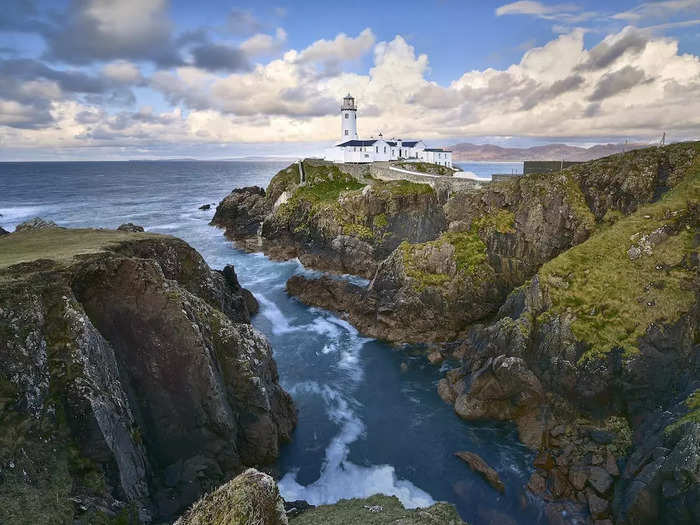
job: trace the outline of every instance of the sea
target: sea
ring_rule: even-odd
[[[285,445],[274,468],[282,495],[287,500],[303,499],[314,505],[337,502],[341,498],[364,497],[377,493],[397,496],[407,508],[424,507],[441,500],[455,504],[463,519],[474,525],[491,523],[514,524],[544,523],[542,504],[522,490],[532,471],[533,453],[518,442],[516,428],[507,422],[464,422],[437,396],[436,383],[455,362],[434,366],[427,361],[422,346],[393,346],[362,335],[347,322],[325,310],[306,306],[285,293],[285,283],[294,273],[315,274],[295,260],[278,263],[261,254],[241,251],[224,237],[222,230],[209,226],[216,204],[234,188],[254,185],[265,187],[274,174],[289,163],[252,161],[139,161],[131,162],[68,162],[0,163],[0,225],[10,232],[21,222],[37,216],[54,221],[61,226],[114,228],[126,221],[141,225],[147,230],[181,237],[197,249],[214,269],[233,263],[241,283],[254,293],[261,306],[252,323],[270,339],[283,387],[293,395],[300,419],[291,443]],[[453,454],[458,451],[472,451],[483,457],[498,473],[507,488],[501,495]],[[461,168],[482,176],[523,171],[520,163],[459,163]],[[203,203],[212,205],[209,210],[198,210]]]

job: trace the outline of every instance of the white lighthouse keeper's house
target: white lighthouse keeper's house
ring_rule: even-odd
[[[360,139],[357,130],[357,108],[354,97],[348,93],[343,99],[340,110],[341,116],[341,142],[326,150],[324,158],[337,163],[365,163],[377,161],[406,160],[425,161],[445,166],[452,167],[452,160],[451,151],[438,148],[427,148],[424,142],[420,140],[384,139],[381,132],[378,138]]]

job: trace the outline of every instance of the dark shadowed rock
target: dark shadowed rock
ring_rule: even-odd
[[[208,210],[212,207],[211,206],[210,204],[206,204],[199,206],[199,208],[198,209],[203,211]]]
[[[472,470],[479,473],[492,487],[500,492],[504,492],[505,488],[497,472],[491,467],[478,455],[471,452],[461,451],[454,454],[456,456],[468,464]]]
[[[143,227],[132,223],[124,223],[117,228],[118,231],[133,232],[143,232],[145,231]]]
[[[9,234],[11,232],[6,231],[4,228],[0,227],[0,236]]]
[[[224,228],[227,236],[233,239],[243,239],[256,236],[261,223],[271,210],[265,199],[265,192],[261,187],[253,186],[254,187],[237,188],[221,201],[217,207],[213,218],[210,224]]]
[[[47,256],[40,243],[62,246],[61,258],[0,266],[0,400],[0,441],[13,444],[0,448],[0,464],[15,463],[17,470],[1,472],[0,522],[12,522],[18,511],[31,523],[100,522],[132,507],[140,520],[168,521],[207,491],[248,466],[271,462],[277,457],[280,443],[289,439],[297,418],[290,396],[280,388],[271,349],[264,336],[249,324],[250,298],[240,287],[232,267],[220,272],[212,271],[197,252],[177,238],[140,233],[56,228],[50,232],[30,230],[7,235],[0,242],[20,261]],[[19,250],[35,250],[29,256]]]

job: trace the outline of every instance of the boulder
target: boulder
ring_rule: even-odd
[[[285,504],[280,495],[275,481],[268,475],[250,467],[244,472],[199,500],[182,516],[173,525],[287,525],[288,521],[285,509]]]
[[[143,232],[145,231],[143,227],[132,223],[125,223],[120,225],[117,229],[118,231],[131,232]]]
[[[538,379],[521,358],[501,355],[488,360],[482,368],[471,374],[468,387],[455,401],[455,410],[460,417],[468,420],[491,419],[516,421],[522,441],[532,448],[538,448],[541,443],[544,430],[543,420],[537,412],[544,399],[544,391]]]
[[[468,464],[472,470],[479,473],[491,486],[500,492],[504,492],[505,488],[497,472],[491,467],[478,455],[471,452],[461,451],[454,454],[456,456]]]

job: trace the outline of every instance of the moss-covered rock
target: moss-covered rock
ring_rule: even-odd
[[[661,320],[664,311],[687,312],[692,292],[687,286],[692,256],[695,205],[686,205],[682,199],[696,199],[692,174],[697,170],[698,143],[691,143],[636,151],[578,165],[558,173],[530,175],[496,183],[482,190],[457,192],[443,205],[449,228],[427,242],[404,241],[379,267],[369,288],[347,315],[354,324],[370,335],[397,341],[448,340],[464,333],[470,324],[494,314],[510,292],[532,278],[544,263],[542,285],[550,291],[555,304],[545,316],[566,310],[577,315],[571,329],[590,345],[589,357],[606,351],[605,339],[620,340],[620,332],[610,333],[606,326],[625,327],[628,349],[652,322]],[[300,287],[307,294],[301,300],[315,305],[311,285]],[[654,249],[656,256],[628,257],[626,252],[642,254]],[[623,305],[632,295],[638,300],[623,312]],[[584,273],[575,268],[600,259]],[[624,276],[607,285],[606,274]],[[660,265],[667,270],[662,279],[655,267]],[[627,318],[628,325],[606,321]],[[623,182],[618,173],[628,174]],[[589,243],[580,244],[594,234]]]
[[[289,197],[265,219],[262,230],[264,251],[283,258],[298,256],[304,264],[316,268],[358,274],[369,278],[374,274],[378,262],[388,255],[404,240],[418,242],[435,238],[445,228],[444,215],[431,186],[404,181],[383,182],[367,178],[359,179],[343,171],[337,165],[304,161],[306,184],[291,187],[286,186]]]
[[[249,323],[250,296],[239,286],[232,268],[213,272],[194,249],[178,239],[159,235],[101,230],[70,230],[56,227],[15,232],[0,239],[0,467],[0,523],[116,523],[168,519],[210,488],[248,465],[275,460],[280,441],[288,439],[295,421],[291,399],[279,386],[269,344]]]
[[[251,468],[200,499],[181,517],[173,525],[287,525],[288,521],[285,512],[284,503],[280,495],[276,484],[270,476]]]

